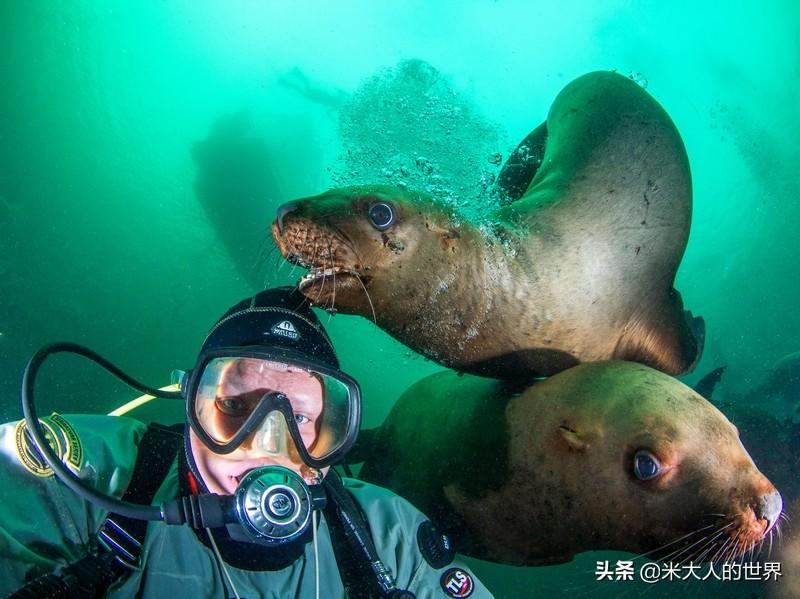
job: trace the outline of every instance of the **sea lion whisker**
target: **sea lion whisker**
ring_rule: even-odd
[[[725,550],[720,556],[720,561],[723,563],[727,562],[730,558],[735,552],[735,548],[736,542],[734,537],[731,537],[728,542]]]
[[[690,539],[698,535],[711,528],[715,528],[716,525],[710,524],[691,532],[676,540],[666,544],[657,550],[654,551],[660,551],[671,545],[678,543],[682,543],[678,548],[659,558],[661,561],[665,561],[670,558],[678,556],[689,547],[691,547],[690,543]]]
[[[737,542],[738,546],[738,553],[733,556],[735,560],[738,555],[740,565],[743,564],[747,559],[747,555],[750,549],[747,544],[747,541],[741,531],[737,534],[738,540]]]
[[[740,564],[744,562],[745,554],[746,553],[745,549],[744,540],[741,535],[737,541],[736,548],[736,552],[732,555],[732,559]]]
[[[632,560],[633,561],[646,557],[663,550],[670,546],[680,542],[709,528],[715,527],[711,524],[706,526],[702,528],[691,532],[685,535],[656,548],[644,553],[639,554],[633,557]]]
[[[723,555],[732,541],[732,537],[729,536],[723,543],[721,543],[716,553],[712,557],[710,561],[712,564],[716,562],[718,557]]]
[[[675,562],[683,553],[683,556],[678,563],[681,566],[688,561],[693,561],[706,545],[708,536],[706,536],[686,547],[670,560]]]
[[[727,560],[724,561],[733,560],[743,557],[743,540],[738,532],[737,534],[736,540],[733,546],[733,550]],[[740,558],[740,563],[742,561]]]
[[[694,543],[686,546],[673,557],[673,561],[677,559],[682,553],[687,552],[687,554],[680,562],[682,565],[688,559],[696,558],[705,547],[706,545],[701,543],[708,543],[708,537],[713,533],[710,533]],[[710,542],[712,542],[733,523],[732,522],[722,527],[714,534],[714,538]],[[698,544],[702,544],[699,548],[695,548]]]
[[[700,548],[695,552],[693,556],[688,556],[684,559],[682,563],[686,562],[686,559],[690,557],[692,562],[703,562],[706,556],[714,547],[714,540],[707,540],[705,546]]]
[[[741,563],[744,563],[746,561],[750,562],[753,558],[753,552],[757,543],[743,539],[743,545],[742,558]]]
[[[272,252],[277,252],[280,254],[278,247],[274,243],[269,243],[269,241],[273,241],[269,237],[264,237],[260,243],[259,248],[256,254],[256,259],[260,264],[267,259]]]
[[[738,560],[738,564],[743,564],[747,561],[749,561],[748,557],[749,551],[746,543],[743,539]]]
[[[691,549],[697,542],[685,545],[684,545],[664,556],[658,559],[659,561],[666,562],[671,562],[676,560],[687,551]]]
[[[761,548],[763,544],[763,539],[759,541],[752,543],[748,552],[749,553],[749,557],[748,561],[753,561],[754,558],[760,554]]]
[[[702,562],[709,552],[713,550],[715,546],[718,542],[717,539],[724,533],[725,529],[724,527],[718,531],[713,536],[709,538],[705,549],[701,554],[699,549],[696,557],[697,561]]]
[[[331,304],[329,310],[329,321],[335,310],[336,290],[336,269],[335,262],[332,269],[333,277],[333,292],[331,300]],[[333,250],[331,241],[328,238],[328,252],[329,256],[333,257]]]
[[[347,273],[354,275],[361,285],[361,286],[364,291],[370,306],[372,312],[373,318],[374,323],[377,324],[377,320],[375,311],[374,306],[371,299],[367,289],[358,273],[352,270],[348,270]]]
[[[769,544],[767,552],[767,560],[768,562],[772,554],[773,546],[773,532],[775,531],[770,531],[769,536]],[[764,542],[762,539],[762,543]]]
[[[264,271],[262,279],[262,288],[266,289],[272,286],[270,283],[270,276],[273,275],[277,277],[285,267],[288,261],[284,259],[280,251],[276,249],[277,250],[273,255],[272,269],[268,267],[269,265],[268,261],[265,261],[265,266],[267,266]]]
[[[323,258],[322,265],[322,283],[318,291],[317,295],[313,303],[318,306],[319,300],[324,290],[327,279],[326,270],[327,270],[326,265]]]
[[[724,562],[736,561],[742,553],[742,540],[739,538],[737,538],[731,547],[729,552],[723,561]]]

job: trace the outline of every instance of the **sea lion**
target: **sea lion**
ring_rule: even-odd
[[[767,478],[761,474],[738,439],[736,428],[709,402],[675,379],[641,364],[611,361],[579,365],[519,391],[509,382],[444,372],[426,378],[405,391],[363,455],[367,456],[359,477],[389,488],[410,500],[453,538],[457,550],[472,557],[514,565],[539,565],[568,561],[578,552],[606,549],[643,553],[669,561],[730,559],[757,547],[781,514],[782,498]]]
[[[377,324],[412,349],[457,370],[502,378],[548,376],[581,362],[615,358],[638,361],[674,375],[688,372],[698,360],[702,344],[703,319],[686,319],[673,280],[686,245],[691,215],[691,183],[687,158],[680,136],[665,111],[639,85],[615,73],[596,71],[571,82],[556,98],[545,124],[534,136],[545,145],[541,165],[502,178],[512,190],[511,181],[533,177],[523,197],[488,214],[485,223],[467,222],[453,207],[420,192],[385,186],[347,187],[282,205],[272,226],[273,238],[284,258],[312,269],[298,284],[302,293],[318,306],[374,318]]]

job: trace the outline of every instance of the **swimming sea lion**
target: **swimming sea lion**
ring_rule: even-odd
[[[538,565],[568,561],[578,552],[606,549],[643,553],[669,561],[730,559],[752,549],[763,540],[781,514],[782,498],[767,478],[761,474],[738,439],[736,428],[711,404],[681,382],[643,365],[625,361],[581,364],[520,391],[507,382],[443,372],[427,377],[406,391],[376,434],[359,477],[392,489],[415,504],[453,538],[456,549],[469,556],[513,565]]]
[[[638,361],[675,375],[689,371],[699,358],[702,341],[702,319],[686,319],[673,280],[687,241],[691,215],[691,184],[688,162],[680,136],[665,111],[638,84],[611,72],[596,72],[572,81],[556,98],[544,126],[536,129],[537,147],[544,145],[541,165],[503,176],[510,192],[514,182],[533,177],[521,198],[488,214],[484,224],[467,222],[451,207],[420,192],[383,186],[348,187],[281,206],[271,232],[283,257],[312,269],[299,283],[299,288],[313,303],[343,312],[365,315],[409,347],[449,367],[468,372],[506,378],[550,375],[581,362],[615,358]]]

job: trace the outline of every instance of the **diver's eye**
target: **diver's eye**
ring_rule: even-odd
[[[640,450],[635,453],[633,461],[634,473],[637,478],[644,481],[653,479],[660,474],[661,468],[659,461],[648,451],[644,450]]]
[[[373,204],[369,207],[368,214],[369,219],[373,227],[380,231],[384,231],[394,224],[396,217],[394,208],[390,204],[383,202],[378,202]]]
[[[230,416],[241,416],[245,411],[244,401],[243,403],[240,399],[232,398],[218,398],[216,401],[217,408],[223,413]]]
[[[310,418],[302,414],[298,414],[300,413],[294,415],[295,420],[298,426],[310,422]]]

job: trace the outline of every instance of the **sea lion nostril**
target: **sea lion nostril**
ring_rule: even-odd
[[[284,229],[284,225],[283,220],[286,215],[296,210],[299,206],[298,202],[293,201],[281,205],[278,209],[276,219],[279,231],[282,236]]]

